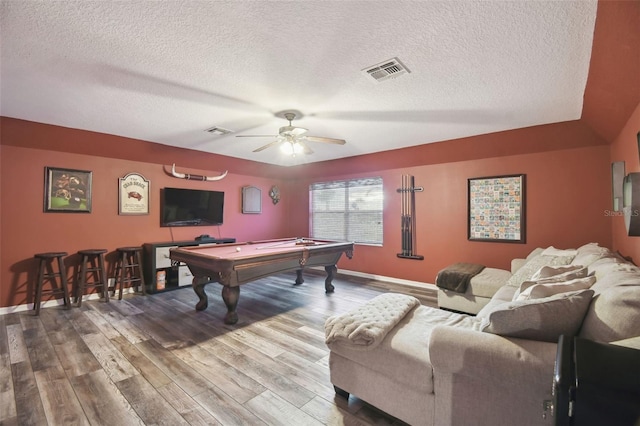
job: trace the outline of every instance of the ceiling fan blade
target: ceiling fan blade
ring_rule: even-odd
[[[94,75],[99,75],[102,82],[106,85],[140,93],[146,93],[157,96],[164,96],[173,99],[182,99],[207,105],[214,105],[226,108],[240,110],[244,112],[250,111],[271,115],[267,108],[249,101],[220,93],[212,92],[196,86],[189,85],[177,80],[159,78],[152,75],[138,72],[102,63],[97,63],[88,69],[93,82]]]
[[[280,143],[280,141],[276,140],[268,144],[258,148],[252,151],[253,152],[259,152],[266,149],[271,147]]]
[[[339,139],[330,138],[313,136],[307,136],[306,139],[308,141],[326,143],[343,145],[347,142],[345,140]]]
[[[277,137],[277,135],[236,135],[236,137]]]
[[[300,140],[298,142],[303,148],[303,153],[306,155],[313,154],[314,152],[304,141]]]
[[[317,112],[307,116],[325,119],[356,121],[410,122],[425,123],[423,122],[458,123],[481,123],[494,122],[508,118],[510,113],[498,110],[482,109],[462,109],[440,110],[432,110],[404,111],[349,111]]]

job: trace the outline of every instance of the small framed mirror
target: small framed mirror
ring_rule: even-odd
[[[242,214],[261,214],[261,191],[259,188],[252,186],[246,186],[242,188]]]
[[[611,166],[612,178],[612,207],[614,212],[618,212],[622,211],[623,203],[623,183],[625,176],[625,161],[619,161],[617,162],[613,162]]]

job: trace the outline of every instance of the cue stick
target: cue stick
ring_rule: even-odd
[[[412,224],[412,237],[411,254],[413,256],[416,243],[416,228],[415,224],[416,220],[415,195],[416,188],[415,187],[415,179],[413,175],[411,178],[412,180],[411,185],[412,189],[411,196],[412,212],[411,210]]]
[[[415,177],[412,175],[402,175],[402,182],[401,187],[396,191],[401,193],[401,240],[402,248],[401,253],[397,253],[399,257],[408,257],[422,260],[423,256],[414,255],[417,238],[416,215],[415,192],[421,192],[425,189],[422,187],[415,187]]]
[[[258,247],[254,248],[257,250],[262,249],[272,248],[287,244],[291,243],[292,241],[296,242],[299,240],[305,240],[302,238],[295,238],[292,240],[288,240],[278,243],[273,244],[273,245]]]
[[[407,176],[407,191],[406,195],[407,201],[407,255],[412,256],[412,235],[413,231],[411,211],[411,195],[413,176]]]
[[[404,235],[403,252],[406,256],[410,254],[410,228],[409,205],[408,193],[409,187],[409,175],[403,175],[403,206],[404,214],[403,212],[404,224]]]
[[[401,192],[401,234],[402,254],[406,256],[406,231],[405,208],[405,191],[404,193],[405,185],[405,175],[402,175],[402,180],[400,192]]]

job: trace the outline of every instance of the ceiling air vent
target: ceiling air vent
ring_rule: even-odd
[[[205,130],[206,132],[211,133],[217,135],[225,135],[231,133],[233,133],[233,131],[231,130],[216,126],[210,128]]]
[[[411,72],[396,57],[362,70],[365,74],[371,77],[375,82],[380,82],[406,74]]]

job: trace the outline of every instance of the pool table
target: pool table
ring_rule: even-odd
[[[228,311],[223,322],[234,325],[238,320],[237,309],[241,285],[270,275],[293,270],[297,271],[296,285],[303,284],[302,269],[306,267],[324,266],[327,276],[325,280],[325,292],[330,293],[334,291],[332,280],[337,269],[336,264],[344,252],[349,259],[353,254],[353,243],[305,238],[280,239],[206,246],[193,246],[170,249],[171,262],[186,264],[194,276],[192,286],[199,299],[195,309],[204,310],[209,304],[204,288],[209,282],[219,282],[222,286],[222,298]]]

